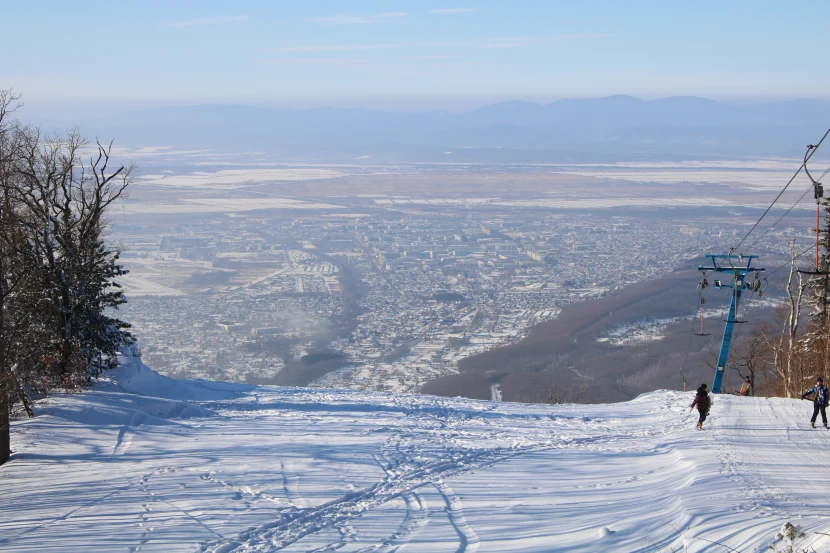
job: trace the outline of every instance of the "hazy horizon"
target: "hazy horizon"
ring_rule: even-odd
[[[484,95],[472,96],[440,96],[408,97],[404,96],[374,97],[283,98],[217,99],[210,101],[186,100],[162,100],[54,103],[50,102],[36,103],[21,95],[22,107],[21,115],[25,118],[31,114],[49,117],[59,116],[63,118],[95,116],[106,117],[142,110],[166,107],[188,107],[208,105],[235,105],[271,109],[284,109],[301,110],[326,108],[337,109],[362,109],[370,111],[401,113],[439,112],[464,113],[497,103],[518,101],[546,105],[561,100],[601,99],[616,96],[629,96],[645,101],[682,97],[701,98],[735,106],[806,100],[830,102],[830,96],[776,96],[714,97],[685,94],[650,97],[616,93],[604,95],[547,96],[543,95],[517,96]],[[17,88],[14,93],[20,94]]]
[[[701,2],[688,6],[643,1],[634,3],[598,2],[576,4],[527,1],[505,6],[492,1],[466,2],[376,2],[273,4],[257,1],[227,4],[216,2],[148,3],[110,6],[105,10],[82,10],[60,3],[32,6],[19,3],[8,7],[0,29],[10,42],[30,45],[7,59],[0,77],[0,89],[13,88],[31,105],[46,111],[55,109],[116,111],[153,106],[229,103],[274,107],[368,107],[396,111],[465,111],[497,101],[523,99],[545,103],[562,98],[604,97],[621,93],[645,99],[691,95],[739,104],[803,98],[830,99],[830,77],[817,71],[813,58],[803,53],[814,50],[808,21],[823,21],[830,12],[830,4],[809,1],[797,10],[773,2]],[[64,29],[73,28],[72,64],[58,63],[54,54],[67,47]]]

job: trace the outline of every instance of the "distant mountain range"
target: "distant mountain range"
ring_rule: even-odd
[[[773,156],[801,156],[805,144],[817,141],[830,125],[830,101],[804,100],[744,105],[734,105],[696,97],[674,97],[649,101],[620,95],[603,98],[560,100],[546,105],[523,101],[500,102],[461,114],[435,112],[409,113],[333,108],[298,110],[261,108],[242,105],[205,105],[153,108],[86,122],[82,127],[87,134],[115,138],[118,145],[216,149],[225,152],[265,152],[287,160],[366,162],[600,162],[604,161]]]

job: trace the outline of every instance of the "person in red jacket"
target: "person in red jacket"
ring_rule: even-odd
[[[704,382],[698,389],[695,398],[690,407],[692,409],[697,408],[699,412],[699,420],[696,427],[701,431],[703,428],[703,423],[707,417],[711,404],[711,403],[708,393],[707,386]]]

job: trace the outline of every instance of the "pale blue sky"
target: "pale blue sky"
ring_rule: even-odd
[[[692,94],[731,101],[801,98],[830,99],[830,80],[826,59],[830,2],[824,0],[792,2],[770,1],[512,1],[336,2],[220,1],[166,2],[142,1],[60,2],[1,0],[0,35],[5,46],[0,72],[0,88],[14,87],[31,104],[93,103],[141,105],[220,102],[266,105],[348,105],[396,109],[459,108],[496,99],[523,98],[545,101],[560,98],[628,94],[644,98]]]

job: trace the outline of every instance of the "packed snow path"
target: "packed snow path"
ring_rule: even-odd
[[[0,468],[0,552],[98,552],[391,552],[694,551],[785,551],[785,544],[775,536],[785,522],[795,523],[804,529],[796,547],[830,553],[830,430],[809,428],[809,402],[759,398],[717,397],[705,431],[695,431],[696,415],[688,412],[691,394],[658,391],[624,404],[539,406],[343,391],[244,387],[172,382],[156,375],[137,387],[144,393],[156,391],[165,398],[137,395],[111,385],[89,393],[52,399],[39,417],[15,425],[16,452],[11,462]]]

